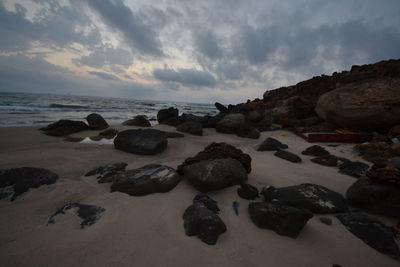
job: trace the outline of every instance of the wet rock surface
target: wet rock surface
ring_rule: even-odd
[[[253,202],[249,204],[249,211],[251,219],[259,228],[266,229],[274,230],[277,234],[293,238],[297,238],[303,228],[306,224],[309,219],[313,217],[313,214],[309,211],[305,209],[300,209],[289,206],[283,205],[278,205],[270,203],[260,202]]]
[[[279,150],[275,152],[274,155],[278,157],[294,163],[298,163],[302,161],[302,159],[297,155],[291,152],[286,151],[282,150]]]
[[[283,204],[302,209],[306,209],[314,213],[324,214],[344,212],[348,210],[346,202],[342,195],[327,188],[320,185],[307,183],[293,186],[277,188],[273,187],[269,187],[264,190],[265,201]]]
[[[113,181],[111,187],[111,192],[119,191],[134,196],[141,196],[150,194],[155,193],[163,193],[168,192],[174,188],[181,181],[181,177],[174,169],[167,166],[156,164],[149,164],[137,169],[129,170],[125,172],[119,173],[114,176]]]
[[[122,162],[120,163],[114,163],[105,165],[98,167],[95,168],[85,174],[85,176],[96,176],[97,179],[99,179],[99,183],[110,182],[112,181],[112,177],[121,172],[124,172],[126,168],[127,164]]]
[[[335,215],[346,227],[349,231],[359,238],[365,243],[369,246],[373,248],[381,253],[392,257],[398,259],[400,258],[400,252],[398,246],[395,241],[393,233],[381,222],[377,220],[367,217],[361,213],[347,213]]]
[[[177,127],[177,131],[188,133],[194,135],[202,136],[203,134],[203,127],[201,123],[199,122],[192,121],[188,121],[181,124]]]
[[[247,175],[246,171],[239,161],[230,158],[224,159],[206,160],[183,167],[183,172],[186,179],[197,189],[202,192],[204,192],[221,189],[234,185],[244,183],[247,179]]]
[[[38,188],[43,185],[49,185],[54,183],[58,180],[58,175],[46,169],[41,168],[25,167],[19,167],[21,168],[0,169],[0,185],[1,189],[0,195],[0,199],[11,196],[11,201],[14,201],[17,197],[26,192],[31,188]]]
[[[301,152],[301,154],[306,155],[317,157],[321,157],[330,155],[331,154],[322,147],[318,145],[314,145],[307,148],[307,149]]]
[[[248,174],[251,170],[251,157],[247,154],[243,153],[240,149],[238,149],[233,146],[226,143],[213,143],[208,145],[205,149],[193,157],[188,158],[180,165],[179,165],[177,169],[178,173],[183,174],[183,168],[186,166],[205,160],[212,160],[217,159],[230,158],[238,160],[246,170]]]
[[[209,245],[215,245],[220,235],[224,233],[227,229],[224,223],[221,219],[216,212],[210,209],[200,201],[195,201],[196,197],[192,205],[187,208],[183,215],[185,233],[189,236],[196,236],[204,242]],[[215,206],[216,202],[207,196],[208,201],[212,200]],[[199,199],[204,199],[205,197],[203,196]]]
[[[240,197],[245,199],[252,200],[253,200],[259,196],[259,192],[257,188],[249,184],[242,184],[240,188],[237,189],[237,192]]]
[[[39,129],[42,131],[47,135],[54,136],[64,136],[85,130],[86,130],[90,127],[85,123],[81,121],[69,120],[59,120],[59,121],[52,123],[45,127]]]
[[[90,129],[95,130],[103,130],[109,127],[108,123],[107,123],[101,115],[96,113],[90,113],[86,118],[87,122],[88,120],[89,127]]]
[[[119,132],[114,140],[114,144],[115,148],[121,150],[135,154],[144,155],[152,155],[163,152],[167,147],[167,141],[165,132],[160,131],[152,129],[136,129],[134,130],[127,130]]]
[[[68,212],[72,213],[80,218],[80,225],[82,229],[86,227],[88,227],[94,224],[100,219],[102,215],[105,211],[105,209],[101,207],[93,205],[82,204],[78,203],[71,203],[64,206],[59,209],[53,214],[51,216],[48,221],[47,225],[56,223],[56,218],[62,215],[64,215]]]
[[[151,123],[150,122],[147,118],[146,116],[142,115],[138,115],[133,118],[134,119],[127,120],[122,123],[122,125],[132,126],[147,127],[151,127]]]
[[[270,138],[265,139],[262,144],[261,144],[257,150],[260,151],[275,151],[281,149],[287,149],[288,147],[287,145],[282,143],[276,139],[272,138],[268,137]]]

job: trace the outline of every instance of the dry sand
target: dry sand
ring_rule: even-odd
[[[111,144],[103,145],[74,143],[41,134],[36,127],[0,128],[0,168],[29,166],[46,168],[59,174],[60,178],[56,184],[29,190],[13,202],[0,200],[0,266],[225,266],[329,266],[340,263],[343,267],[356,266],[400,266],[398,262],[372,249],[352,234],[333,216],[325,216],[333,219],[333,225],[327,226],[319,221],[320,215],[315,215],[307,224],[297,239],[281,236],[270,230],[259,229],[250,220],[247,209],[249,201],[239,198],[234,187],[210,193],[211,197],[218,201],[221,211],[220,216],[227,226],[227,232],[221,235],[216,245],[209,246],[196,237],[187,237],[184,232],[182,214],[197,192],[184,180],[171,192],[140,197],[133,197],[119,192],[109,193],[110,184],[98,184],[95,178],[82,176],[89,170],[100,165],[122,161],[128,163],[128,169],[136,168],[149,163],[160,163],[176,168],[184,159],[194,155],[212,142],[226,142],[241,149],[252,156],[252,171],[249,176],[249,183],[261,189],[264,185],[285,186],[308,182],[322,185],[343,194],[356,179],[338,173],[337,169],[318,165],[309,161],[310,157],[301,155],[304,162],[297,164],[275,157],[272,152],[257,152],[257,147],[267,137],[273,137],[289,145],[289,150],[298,154],[311,144],[286,131],[264,132],[259,140],[254,140],[216,133],[214,129],[205,129],[203,138],[186,134],[184,138],[169,139],[167,151],[155,156],[139,156],[116,150]],[[72,202],[97,205],[106,209],[99,221],[90,227],[81,230],[78,218],[70,214],[56,218],[56,224],[46,225],[50,215],[63,205]],[[360,160],[352,151],[350,144],[326,148],[334,155]],[[232,207],[233,200],[240,202],[240,215],[236,216]],[[98,133],[93,131],[86,131],[72,136],[92,136]],[[157,125],[158,129],[173,131],[173,127]],[[391,219],[384,219],[385,223],[396,224]],[[118,126],[119,129],[134,128]]]

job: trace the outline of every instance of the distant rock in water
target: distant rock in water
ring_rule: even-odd
[[[40,128],[40,130],[44,132],[46,135],[55,136],[64,136],[85,130],[89,128],[85,123],[81,121],[67,120],[59,120],[59,121],[52,123],[45,127]]]
[[[66,205],[62,207],[53,214],[50,217],[48,221],[47,225],[56,223],[56,220],[55,220],[58,216],[66,214],[68,212],[72,212],[72,213],[80,218],[80,225],[82,229],[86,227],[88,227],[96,223],[100,218],[105,210],[104,208],[98,206],[82,204],[78,203],[72,203]]]
[[[108,123],[107,123],[101,115],[96,113],[90,113],[86,118],[87,122],[88,120],[89,127],[90,129],[95,130],[103,130],[109,127]]]
[[[152,129],[136,129],[134,130],[127,130],[119,132],[114,140],[114,144],[115,148],[121,150],[135,154],[144,155],[152,155],[163,152],[167,147],[167,141],[165,132],[160,131]]]
[[[127,120],[122,123],[122,125],[133,126],[147,127],[151,127],[151,123],[150,122],[147,118],[146,116],[142,115],[138,115],[133,118],[134,119]]]
[[[0,188],[2,189],[0,193],[0,199],[7,197],[11,195],[11,201],[15,200],[18,196],[26,192],[31,188],[38,188],[43,185],[49,185],[54,183],[58,180],[58,175],[48,170],[42,168],[24,167],[19,168],[5,169],[0,169]]]

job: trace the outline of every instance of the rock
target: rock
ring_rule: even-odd
[[[218,238],[222,233],[226,232],[226,227],[224,223],[216,213],[209,209],[201,203],[194,203],[186,209],[183,215],[185,233],[189,236],[196,236],[204,242],[209,245],[213,245],[217,243]]]
[[[195,135],[202,136],[203,134],[203,128],[201,123],[200,122],[188,121],[181,124],[177,127],[177,131],[189,133]]]
[[[167,166],[156,164],[149,164],[140,168],[126,171],[118,174],[114,176],[113,182],[111,186],[111,192],[119,191],[120,192],[126,193],[132,196],[142,196],[154,193],[163,193],[168,192],[174,188],[181,180],[181,176],[173,169]]]
[[[320,217],[320,221],[325,224],[328,225],[332,225],[332,219],[325,217]]]
[[[236,133],[238,129],[244,125],[245,123],[245,118],[243,114],[237,113],[232,113],[224,116],[224,118],[219,121],[216,125],[215,127],[217,132],[232,134],[230,133]]]
[[[301,154],[306,155],[318,157],[321,157],[326,156],[331,154],[322,147],[318,145],[314,145],[307,148],[307,149],[301,152]]]
[[[59,121],[52,123],[45,127],[39,129],[42,131],[47,135],[54,136],[65,136],[74,133],[82,131],[88,129],[88,127],[85,123],[81,121],[67,120],[59,120]]]
[[[296,115],[292,108],[291,108],[287,106],[279,106],[274,108],[270,111],[272,116],[273,123],[281,125],[284,127],[291,127],[295,126],[297,122]]]
[[[281,149],[286,149],[289,147],[285,144],[284,144],[277,140],[269,137],[270,138],[265,139],[263,143],[261,144],[257,150],[260,151],[273,151]]]
[[[164,132],[166,138],[183,138],[184,136],[183,134],[176,132]]]
[[[357,161],[352,161],[341,158],[337,158],[343,162],[339,164],[339,171],[340,173],[355,177],[360,177],[364,176],[369,167],[367,164]]]
[[[144,155],[152,155],[163,152],[167,147],[167,141],[166,136],[164,132],[152,129],[136,129],[134,130],[127,130],[119,132],[114,140],[114,144],[115,148],[121,150],[135,154]]]
[[[245,124],[236,130],[238,131],[236,132],[239,137],[244,137],[254,139],[258,139],[260,136],[260,132],[255,127],[251,127],[251,126]]]
[[[213,116],[209,116],[207,115],[203,117],[203,121],[202,122],[203,128],[215,128],[217,123],[226,115],[224,113],[220,113],[220,114]]]
[[[265,229],[269,229],[275,231],[278,235],[288,236],[292,238],[297,238],[303,228],[309,219],[313,217],[313,214],[307,210],[295,208],[290,206],[280,205],[276,205],[271,203],[259,202],[253,202],[249,204],[249,211],[251,219],[259,228]]]
[[[287,151],[281,150],[279,150],[275,152],[274,155],[278,157],[289,161],[295,163],[301,162],[303,160],[300,157],[293,153]]]
[[[133,118],[134,119],[127,120],[122,123],[122,125],[134,126],[147,127],[151,127],[151,123],[150,122],[145,115],[138,115]]]
[[[179,116],[179,112],[178,109],[171,107],[167,109],[161,109],[157,114],[157,121],[161,124],[165,124],[173,126],[176,126],[180,124],[181,122],[178,117]]]
[[[245,199],[252,200],[253,200],[259,196],[259,193],[257,188],[249,184],[242,184],[240,188],[237,189],[237,192],[240,197]]]
[[[0,186],[3,190],[3,194],[0,194],[2,198],[10,196],[12,193],[11,201],[14,201],[17,197],[25,192],[29,191],[30,188],[38,188],[43,185],[49,185],[54,183],[58,180],[58,175],[46,169],[41,168],[25,167],[19,167],[21,168],[0,169]]]
[[[260,132],[264,131],[271,130],[272,118],[271,114],[267,114],[269,115],[264,115],[264,116],[257,124],[257,128]]]
[[[372,143],[360,144],[355,146],[354,149],[358,151],[360,156],[369,161],[374,158],[380,157],[381,158],[386,158],[387,156],[388,151],[389,147],[387,143],[385,142],[370,142]]]
[[[57,216],[66,214],[68,212],[72,212],[72,213],[80,218],[80,225],[82,229],[86,227],[86,226],[90,226],[96,223],[100,218],[105,210],[104,208],[97,206],[93,205],[89,205],[77,203],[72,203],[64,206],[59,209],[53,214],[50,217],[48,221],[47,225],[51,224],[55,224],[55,219]]]
[[[382,78],[380,79],[360,81],[345,85],[334,90],[326,93],[319,97],[315,111],[322,118],[326,121],[341,127],[359,130],[370,131],[387,131],[395,125],[400,124],[400,111],[399,107],[400,103],[400,78]]]
[[[87,122],[88,120],[89,127],[90,129],[95,130],[103,130],[109,127],[108,123],[106,122],[102,116],[96,113],[90,113],[86,118]]]
[[[215,107],[222,113],[229,113],[229,109],[224,106],[225,105],[218,103],[220,102],[215,102]]]
[[[349,231],[359,238],[365,243],[369,246],[373,248],[381,253],[397,259],[400,257],[400,252],[395,240],[394,235],[383,223],[377,220],[367,217],[361,213],[347,213],[335,215],[346,227]]]
[[[400,157],[394,157],[389,160],[389,164],[400,170]]]
[[[387,184],[400,187],[400,170],[392,166],[388,166],[385,168],[373,168],[369,170],[366,174],[366,176],[370,178],[376,182],[381,183]]]
[[[272,201],[302,209],[306,209],[314,213],[318,213],[323,214],[344,212],[348,210],[345,200],[342,195],[327,188],[320,185],[306,183],[294,186],[278,188],[270,187],[264,191],[264,196],[266,201]]]
[[[121,162],[120,163],[116,163],[104,165],[99,167],[96,167],[84,175],[87,176],[92,176],[96,175],[96,178],[99,179],[98,183],[111,182],[112,182],[113,176],[121,172],[124,172],[126,168],[127,164],[128,163]]]
[[[220,210],[217,204],[217,202],[207,195],[203,193],[198,193],[193,200],[193,204],[199,203],[203,205],[207,208],[212,211],[216,214],[218,214]]]
[[[182,164],[178,166],[177,173],[183,174],[183,168],[188,165],[203,161],[204,160],[212,160],[217,159],[230,158],[238,160],[246,170],[249,174],[251,170],[251,157],[247,154],[243,153],[240,149],[238,149],[231,145],[224,143],[213,143],[208,145],[205,149],[193,157],[187,158]]]
[[[297,119],[301,119],[304,118],[312,112],[314,108],[314,105],[309,102],[305,97],[299,96],[293,96],[283,101],[283,105],[290,107],[294,114]]]
[[[400,219],[400,188],[391,185],[378,183],[371,179],[366,177],[362,177],[350,186],[346,193],[346,199],[349,204],[350,205],[368,212]]]
[[[201,116],[194,115],[192,114],[187,114],[185,113],[183,114],[179,117],[182,122],[182,123],[187,122],[196,122],[202,124],[205,119],[205,117]]]
[[[336,167],[338,163],[338,158],[336,156],[330,155],[326,155],[328,156],[323,156],[311,159],[311,161],[317,164],[319,164],[325,166],[332,167]]]
[[[390,150],[391,154],[395,155],[396,156],[400,156],[400,143],[394,143],[390,146]]]
[[[263,119],[263,118],[259,111],[255,110],[254,110],[247,112],[245,115],[246,122],[247,121],[253,122],[257,122]]]
[[[243,184],[247,179],[247,175],[246,171],[240,162],[234,159],[229,158],[227,159],[223,159],[207,160],[192,164],[184,167],[183,172],[186,179],[197,189],[202,192],[221,189],[237,184]]]
[[[392,127],[389,132],[388,135],[391,139],[397,137],[399,137],[400,135],[400,125],[396,125]]]
[[[238,202],[234,201],[232,205],[233,208],[236,215],[237,216],[239,216],[239,212],[240,204]]]
[[[111,128],[106,130],[105,130],[99,133],[99,136],[104,137],[108,139],[112,139],[113,138],[118,134],[118,130]]]

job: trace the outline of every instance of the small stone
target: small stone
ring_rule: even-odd
[[[301,152],[301,154],[306,155],[318,157],[321,157],[326,156],[331,154],[322,147],[317,145],[314,145],[307,148],[307,149]]]
[[[317,164],[319,164],[325,166],[332,167],[336,167],[338,162],[338,160],[336,156],[330,155],[326,155],[328,156],[323,156],[311,159],[311,161]]]
[[[245,199],[252,200],[253,200],[259,196],[259,193],[257,188],[249,184],[242,184],[240,188],[237,189],[237,192],[240,197]]]
[[[281,149],[286,149],[289,147],[285,144],[284,144],[277,140],[273,138],[266,138],[262,144],[261,144],[257,150],[260,151],[273,151]]]
[[[300,157],[293,153],[286,151],[282,150],[279,150],[273,154],[278,157],[294,163],[298,163],[302,161],[302,159]]]

